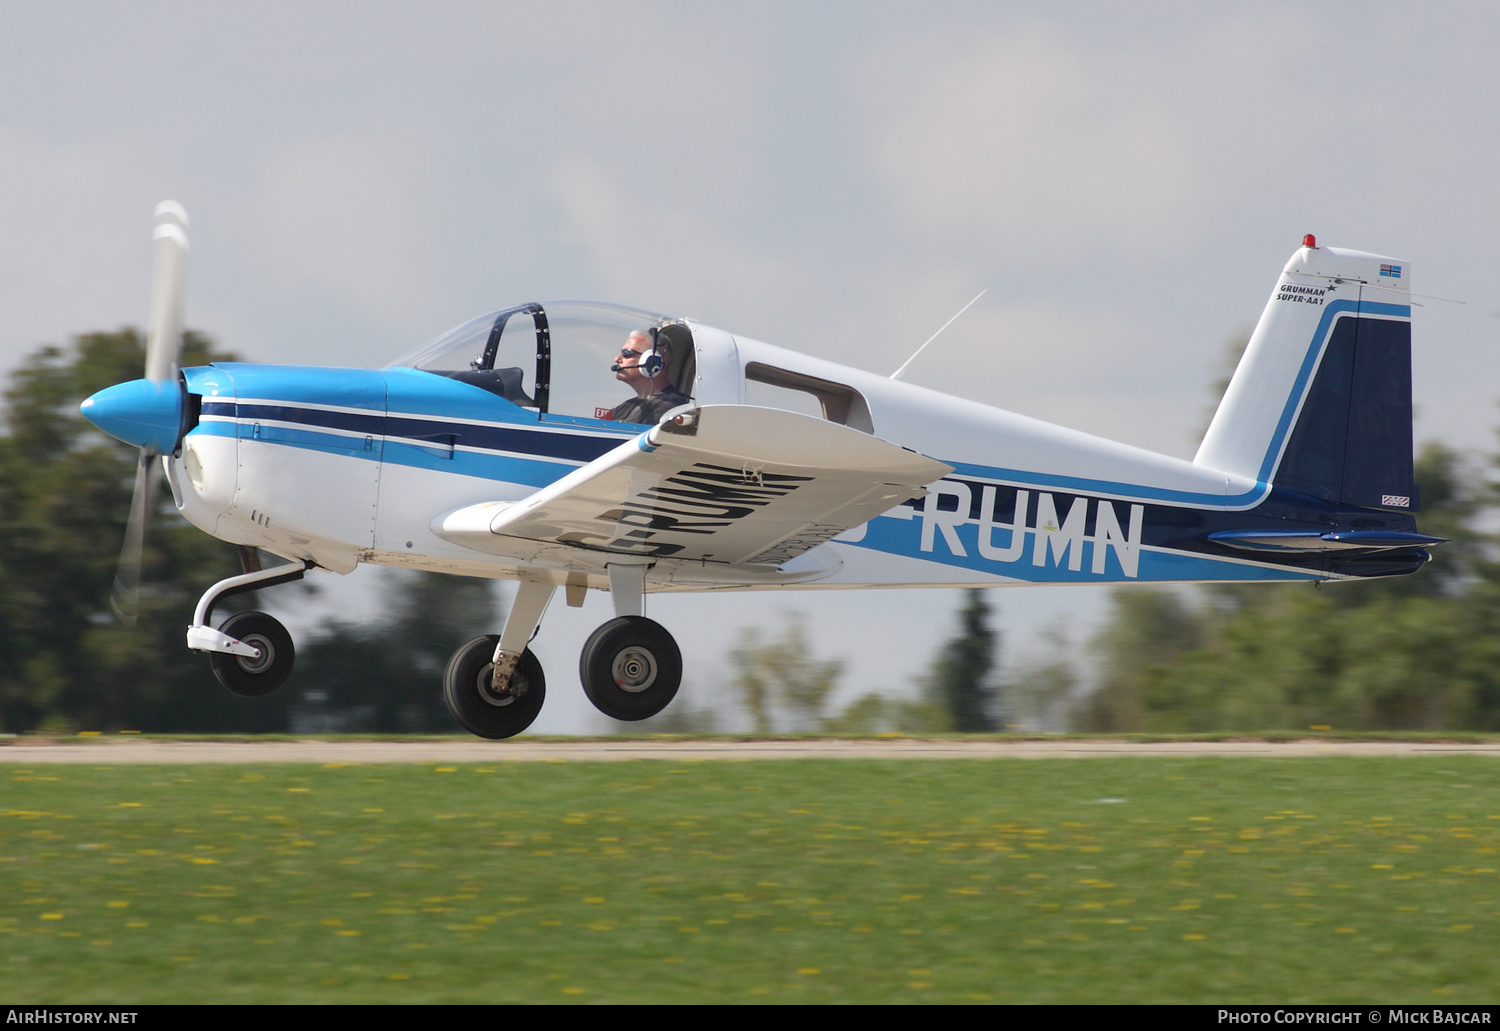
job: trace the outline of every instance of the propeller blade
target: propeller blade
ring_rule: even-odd
[[[170,200],[159,203],[154,211],[152,292],[144,378],[159,383],[175,376],[182,349],[182,316],[189,219],[186,212],[179,203]],[[139,452],[130,513],[110,601],[118,620],[132,626],[138,614],[145,531],[155,499],[157,480],[151,468],[158,454],[154,447],[146,446]]]
[[[157,479],[151,470],[156,457],[146,448],[142,448],[139,454],[131,507],[111,598],[111,606],[119,620],[128,625],[134,625],[139,608],[139,595],[145,531],[149,513],[154,504]]]
[[[177,368],[182,348],[182,324],[183,292],[186,256],[189,247],[187,233],[189,222],[187,214],[180,204],[169,200],[159,203],[154,212],[152,293],[145,373],[145,378],[157,383],[170,378]]]

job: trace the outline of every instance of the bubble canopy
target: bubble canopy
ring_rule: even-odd
[[[526,304],[487,313],[469,320],[392,361],[390,367],[410,367],[471,383],[523,407],[535,408],[541,415],[609,421],[614,407],[632,395],[617,379],[612,367],[633,331],[662,342],[672,386],[691,396],[695,361],[690,330],[682,320],[633,308],[595,302],[561,301]]]

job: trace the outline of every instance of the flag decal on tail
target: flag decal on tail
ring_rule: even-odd
[[[1381,264],[1379,273],[1381,277],[1401,278],[1402,272],[1402,266],[1398,264]]]
[[[1410,508],[1410,496],[1388,495],[1382,495],[1382,506],[1387,507]]]

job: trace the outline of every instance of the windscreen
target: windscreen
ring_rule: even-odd
[[[469,320],[389,362],[389,367],[407,367],[432,371],[479,370],[494,325],[503,312],[491,312]]]

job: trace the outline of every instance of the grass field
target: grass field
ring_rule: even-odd
[[[506,763],[483,765],[37,767],[0,769],[0,1002],[1147,1002],[1496,1002],[1500,989],[1500,766],[1488,758],[1406,758]]]

